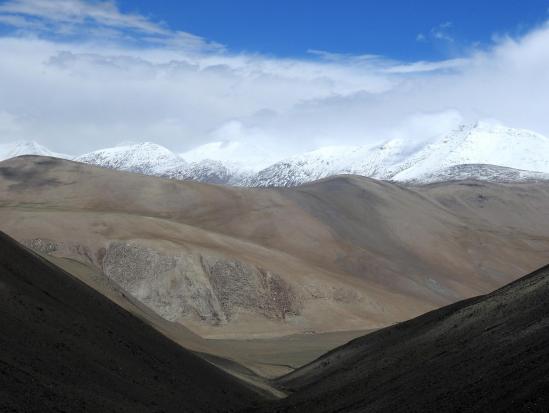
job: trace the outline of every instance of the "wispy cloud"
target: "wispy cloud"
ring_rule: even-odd
[[[89,35],[102,39],[131,40],[194,50],[220,50],[224,47],[218,43],[208,41],[201,37],[187,32],[172,30],[161,22],[156,22],[142,15],[134,13],[123,13],[114,1],[56,0],[9,0],[0,5],[0,23],[17,29],[30,30],[58,35],[72,35],[76,36]]]
[[[314,50],[305,59],[289,59],[234,52],[199,36],[175,30],[141,15],[124,13],[112,2],[13,0],[0,4],[0,22],[15,29],[0,40],[0,140],[35,139],[57,151],[78,153],[126,140],[152,140],[176,150],[184,150],[213,140],[234,139],[265,147],[274,158],[326,144],[373,144],[392,137],[414,140],[427,138],[450,128],[460,122],[488,118],[496,118],[513,126],[530,128],[549,134],[546,110],[549,103],[549,27],[544,25],[521,37],[500,37],[484,50],[474,49],[455,59],[440,61],[402,62],[370,54],[358,56]]]
[[[40,21],[36,20],[31,20],[19,15],[0,14],[0,23],[5,25],[15,27],[21,29],[29,29],[43,31],[47,30],[47,26]]]
[[[420,61],[403,64],[393,64],[385,70],[386,73],[405,74],[450,71],[455,71],[469,64],[469,60],[465,58],[457,58],[455,59],[450,59],[442,61],[437,61],[433,62],[429,61]]]
[[[337,62],[369,63],[373,63],[382,61],[386,61],[387,59],[379,55],[371,54],[366,54],[358,55],[338,53],[321,50],[313,49],[308,49],[307,52],[311,55],[316,56],[326,61]]]
[[[449,42],[453,42],[455,41],[454,37],[450,34],[450,32],[453,26],[452,22],[447,21],[436,26],[431,29],[430,33],[432,37],[438,40],[443,40]]]
[[[431,28],[427,33],[418,33],[416,36],[416,41],[422,43],[434,40],[437,41],[443,41],[451,43],[455,42],[455,38],[451,33],[453,26],[452,22],[447,21],[437,25]]]
[[[90,21],[102,26],[129,29],[150,33],[166,34],[167,30],[163,25],[152,22],[143,16],[136,14],[131,14],[121,13],[115,3],[111,1],[94,2],[92,3],[81,0],[11,0],[0,5],[0,11],[3,15],[20,16],[25,16],[26,19],[42,19],[47,22],[61,24],[83,24]],[[16,27],[18,22],[14,21],[14,22]]]

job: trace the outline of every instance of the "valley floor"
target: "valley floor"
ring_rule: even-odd
[[[232,354],[236,354],[241,362],[252,369],[260,375],[267,378],[274,378],[289,373],[302,366],[311,362],[323,354],[356,338],[364,335],[374,330],[358,330],[356,331],[349,331],[314,334],[297,334],[273,338],[257,339],[223,340],[207,340],[215,346],[219,346],[229,349]]]

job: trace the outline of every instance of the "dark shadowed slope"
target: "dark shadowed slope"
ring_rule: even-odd
[[[169,340],[125,310],[45,260],[27,250],[0,232],[0,412],[50,411],[63,412],[87,411],[104,412],[143,412],[236,411],[259,400],[257,395],[235,379]]]
[[[549,265],[488,295],[459,302],[408,321],[359,338],[329,353],[310,364],[280,379],[279,385],[296,393],[275,405],[268,406],[267,411],[366,412],[545,412],[549,411]]]

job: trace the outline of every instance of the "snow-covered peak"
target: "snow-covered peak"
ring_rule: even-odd
[[[149,142],[142,143],[127,144],[99,150],[76,157],[74,160],[80,162],[88,163],[104,167],[146,174],[162,176],[167,169],[172,170],[176,168],[186,168],[186,162],[179,156],[163,146]]]
[[[231,169],[219,161],[211,160],[203,160],[198,162],[194,162],[188,165],[185,169],[181,169],[177,171],[167,171],[166,176],[173,179],[188,180],[217,184],[230,184],[239,176],[238,172]]]
[[[468,164],[487,164],[527,171],[533,171],[549,173],[549,138],[528,130],[509,128],[495,122],[485,121],[463,126],[430,142],[419,144],[396,139],[374,146],[347,146],[327,147],[283,160],[266,168],[244,182],[247,186],[293,186],[337,174],[354,174],[387,180],[420,182],[423,176],[429,176],[429,183],[437,176],[448,177],[449,172],[458,170],[449,167]],[[438,170],[445,170],[445,173],[437,175]]]
[[[210,159],[203,159],[198,152],[190,160],[198,159],[189,163],[182,157],[159,145],[148,142],[143,143],[128,143],[109,148],[96,151],[75,158],[76,161],[87,163],[109,168],[181,180],[192,180],[210,183],[237,184],[246,173],[241,167],[230,162],[226,162]],[[219,149],[220,145],[211,145],[210,148],[203,148],[206,153],[210,153],[209,149]]]
[[[549,175],[549,138],[528,130],[510,128],[493,121],[484,121],[462,126],[431,141],[392,139],[377,145],[353,146],[325,146],[309,152],[274,162],[272,153],[281,153],[280,151],[232,140],[220,140],[197,147],[179,156],[165,147],[150,142],[138,143],[126,143],[79,156],[74,160],[105,167],[176,179],[247,186],[293,186],[339,174],[355,174],[385,180],[416,183],[427,183],[445,180],[466,179],[492,180],[497,182],[510,181],[545,180]],[[16,142],[9,144],[0,145],[0,159],[26,154],[66,157],[52,152],[34,142]]]
[[[391,175],[392,166],[403,161],[410,150],[409,145],[399,139],[395,139],[373,146],[331,146],[325,147],[280,161],[261,171],[244,182],[245,185],[254,186],[293,186],[339,174],[353,174],[383,179]]]
[[[0,144],[0,160],[3,160],[19,156],[26,155],[33,155],[48,156],[60,158],[64,158],[68,159],[70,156],[54,152],[41,145],[34,141],[16,141],[11,143]]]
[[[431,174],[437,170],[463,164],[489,164],[523,170],[542,172],[549,172],[549,138],[529,130],[509,128],[496,123],[479,122],[472,125],[465,125],[427,145],[405,161],[391,178],[398,181],[405,181],[415,179],[424,174]]]

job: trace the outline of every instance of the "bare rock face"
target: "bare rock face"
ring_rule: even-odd
[[[224,257],[187,252],[183,252],[179,255],[164,255],[150,248],[135,242],[111,241],[106,249],[102,264],[104,273],[131,294],[170,321],[180,321],[191,319],[212,325],[226,324],[236,317],[243,311],[259,314],[270,319],[283,320],[290,316],[299,314],[300,303],[291,286],[278,275],[243,262]]]
[[[238,309],[246,309],[259,312],[266,317],[272,319],[284,319],[288,316],[297,315],[300,307],[296,296],[289,284],[284,281],[279,275],[242,262],[219,257],[202,257],[203,267],[209,278],[216,296],[227,318],[230,319]]]
[[[199,258],[190,254],[175,256],[166,256],[152,249],[134,242],[111,241],[106,249],[102,264],[103,272],[128,292],[153,309],[163,317],[171,321],[177,321],[189,317],[199,319],[211,324],[227,322],[217,298],[212,294],[212,288],[202,269]]]
[[[22,244],[31,249],[40,253],[46,254],[50,254],[58,250],[58,243],[52,240],[36,238],[37,239],[23,240]]]
[[[55,255],[75,259],[88,264],[97,265],[101,260],[104,253],[103,248],[95,252],[87,246],[77,242],[61,242],[43,238],[35,238],[23,240],[20,242],[27,247],[39,253]]]
[[[363,302],[368,309],[374,307],[376,302],[364,301],[364,296],[349,286],[314,280],[293,282],[294,278],[285,273],[212,250],[194,246],[157,244],[155,240],[140,239],[120,240],[113,239],[70,241],[63,239],[43,237],[22,240],[26,246],[42,254],[69,259],[96,268],[130,296],[134,297],[166,320],[180,323],[200,334],[210,337],[232,335],[235,330],[240,334],[269,335],[279,327],[285,332],[316,330],[317,326],[311,326],[307,314],[319,301],[344,306],[355,306]]]

